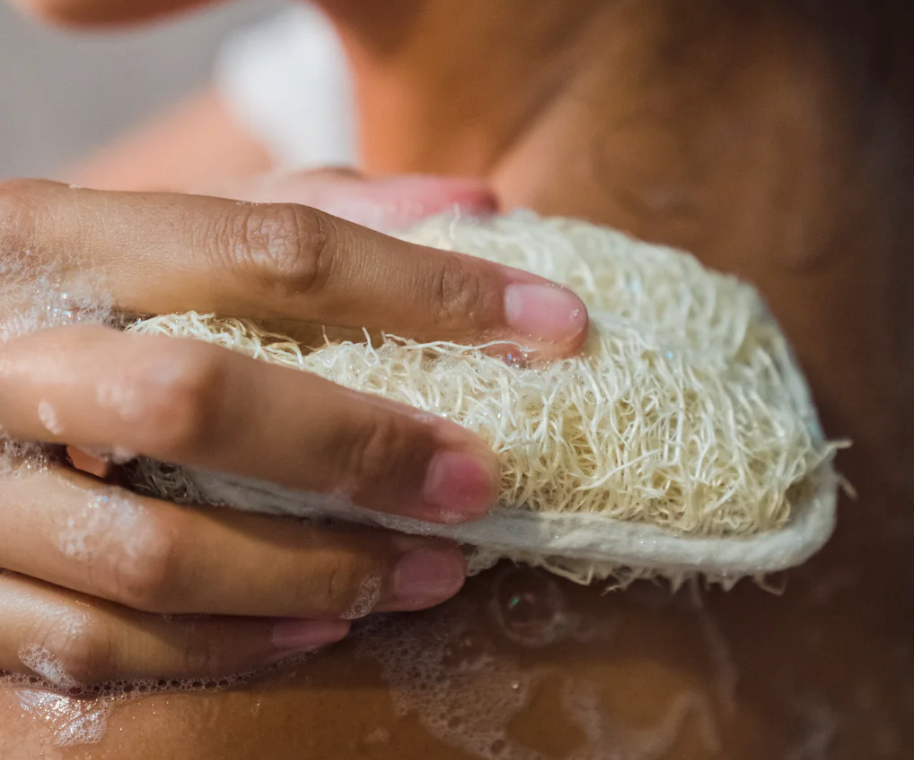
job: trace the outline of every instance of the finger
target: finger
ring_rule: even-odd
[[[258,669],[345,638],[350,627],[347,621],[324,621],[229,618],[169,618],[135,611],[8,572],[0,576],[0,614],[4,619],[0,631],[0,671],[38,675],[58,688],[78,693],[83,686],[120,680],[151,679],[213,679]]]
[[[73,272],[96,271],[104,279],[118,309],[138,313],[164,313],[191,310],[264,319],[295,319],[347,327],[391,332],[423,340],[441,339],[468,342],[503,340],[522,344],[544,356],[568,355],[581,345],[587,333],[587,312],[577,295],[539,277],[472,257],[414,245],[369,230],[305,206],[290,204],[250,204],[215,198],[158,193],[120,193],[75,189],[55,183],[16,180],[0,186],[0,221],[5,251],[29,251],[32,262],[52,265],[59,262]]]
[[[14,0],[15,4],[51,22],[78,25],[106,25],[136,22],[164,16],[205,4],[216,2],[216,0],[133,0],[127,3],[122,0]]]
[[[0,533],[0,567],[145,612],[320,619],[353,619],[382,610],[415,610],[437,605],[457,593],[466,578],[463,552],[449,542],[361,528],[346,527],[322,529],[293,520],[215,508],[192,509],[136,495],[69,471],[50,470],[4,481],[0,501],[5,529]]]
[[[453,211],[459,215],[472,216],[490,214],[497,210],[497,199],[485,183],[477,179],[426,176],[366,177],[353,170],[336,168],[303,172],[265,175],[212,188],[207,194],[259,203],[295,203],[313,207],[324,212],[368,228],[384,232],[404,229],[421,220],[438,213]]]
[[[496,458],[479,436],[435,415],[347,389],[310,373],[255,361],[237,353],[198,341],[122,333],[95,325],[44,330],[0,347],[0,425],[11,437],[67,444],[91,451],[108,450],[124,456],[143,454],[164,461],[246,476],[306,491],[335,494],[360,506],[430,521],[452,523],[481,517],[496,501],[501,481]]]

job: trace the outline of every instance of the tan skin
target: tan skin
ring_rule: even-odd
[[[503,206],[577,215],[691,250],[711,266],[736,273],[758,285],[790,337],[809,376],[829,435],[852,437],[855,448],[841,455],[841,467],[861,496],[855,506],[844,500],[835,537],[816,559],[787,577],[785,595],[776,598],[749,584],[705,595],[705,609],[725,641],[738,681],[723,700],[712,646],[701,644],[701,623],[685,596],[668,601],[640,583],[621,595],[566,587],[566,603],[598,625],[616,618],[620,633],[603,646],[568,642],[538,651],[537,661],[604,689],[608,716],[634,726],[648,725],[672,698],[689,690],[712,703],[722,748],[709,746],[699,726],[686,723],[666,757],[770,758],[790,756],[811,719],[803,703],[829,711],[834,719],[827,757],[908,757],[912,701],[910,629],[911,410],[910,175],[906,15],[896,6],[807,13],[793,3],[704,3],[679,13],[680,3],[542,3],[538,13],[532,3],[464,3],[462,15],[452,0],[388,4],[386,25],[363,2],[328,0],[354,62],[365,132],[364,161],[371,172],[473,174],[489,178]],[[389,690],[374,662],[355,660],[347,642],[317,660],[231,692],[151,697],[117,709],[101,746],[54,751],[61,757],[410,757],[469,757],[430,736],[415,717],[395,718]],[[486,613],[498,577],[494,573],[470,581],[458,599],[417,619],[420,626],[442,614],[519,658],[528,653],[509,644]],[[552,689],[528,708],[510,732],[554,756],[563,757],[578,741],[565,742]],[[366,738],[382,725],[393,739],[381,745]],[[12,725],[21,710],[12,702],[1,719]]]

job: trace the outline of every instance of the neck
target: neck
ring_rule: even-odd
[[[583,54],[595,29],[594,21],[608,4],[602,0],[540,0],[505,0],[493,3],[458,2],[454,0],[399,0],[378,4],[344,0],[325,0],[323,6],[338,27],[353,67],[361,123],[374,126],[361,132],[364,166],[371,172],[425,172],[485,175],[557,99],[590,56]]]

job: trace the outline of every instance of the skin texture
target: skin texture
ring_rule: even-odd
[[[642,582],[617,595],[561,585],[565,608],[581,613],[601,640],[587,644],[570,635],[547,647],[528,647],[489,614],[502,582],[501,570],[476,579],[448,606],[410,618],[420,631],[444,615],[458,649],[475,652],[495,646],[527,675],[538,665],[549,667],[558,681],[542,690],[510,724],[508,736],[551,757],[565,757],[580,741],[560,725],[561,682],[567,677],[602,690],[605,719],[637,729],[654,724],[671,700],[688,693],[705,701],[720,741],[714,747],[698,723],[685,721],[674,741],[645,756],[678,758],[909,757],[911,730],[911,493],[910,211],[909,90],[907,4],[751,3],[604,2],[572,3],[465,3],[462,15],[451,0],[389,4],[385,22],[357,0],[326,3],[343,31],[358,77],[367,166],[371,171],[482,174],[497,187],[501,204],[576,215],[694,251],[706,264],[739,274],[758,286],[791,339],[811,382],[828,434],[854,440],[839,464],[860,495],[857,506],[843,500],[838,529],[826,550],[784,579],[786,592],[777,598],[746,582],[731,592],[671,596]],[[391,689],[377,661],[357,659],[349,642],[315,660],[229,692],[152,697],[115,708],[103,743],[93,748],[49,749],[60,757],[331,757],[475,757],[433,736],[418,713],[396,715]],[[40,718],[12,700],[2,718],[36,746],[51,739]],[[512,690],[518,676],[493,668],[484,675]],[[482,684],[451,680],[451,687],[479,698]]]

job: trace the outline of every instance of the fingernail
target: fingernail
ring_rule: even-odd
[[[513,330],[535,339],[550,342],[571,340],[583,332],[587,322],[587,311],[583,302],[572,292],[559,286],[532,284],[510,284],[505,291],[505,313],[508,324]]]
[[[324,645],[340,641],[348,634],[350,627],[348,621],[319,621],[293,619],[281,621],[275,624],[272,634],[272,643],[277,649],[290,652],[301,651],[309,651]]]
[[[491,507],[497,496],[496,478],[490,475],[482,459],[468,453],[450,450],[442,450],[434,455],[428,467],[423,493],[426,511],[435,513],[430,516],[442,522],[453,524],[480,517]]]
[[[430,549],[419,549],[404,556],[397,565],[393,581],[393,594],[400,609],[418,609],[434,605],[447,600],[458,592],[465,581],[466,570],[462,555],[457,551]]]

